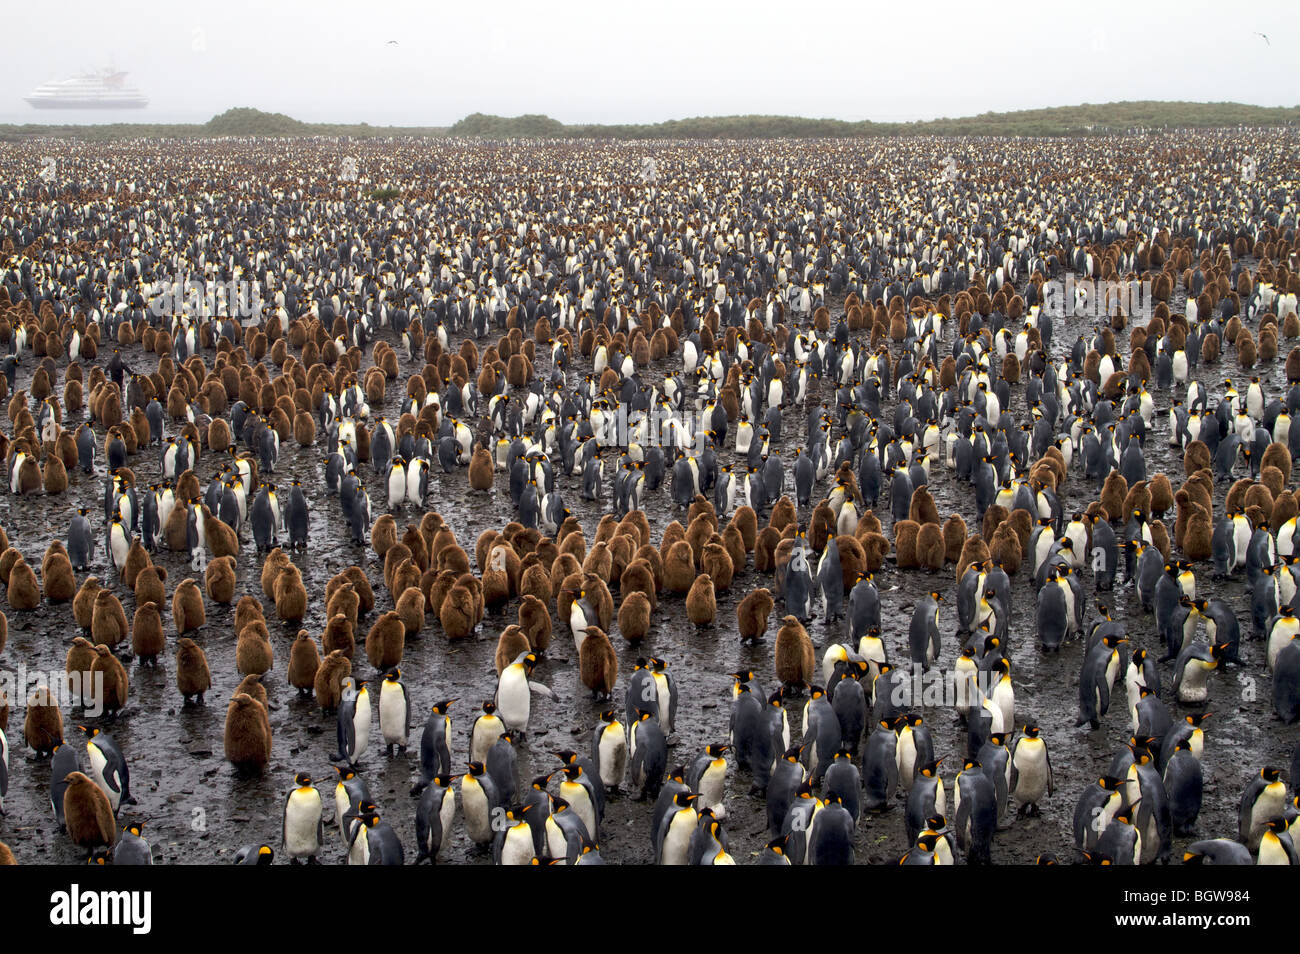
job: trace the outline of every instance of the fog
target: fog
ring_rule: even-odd
[[[628,6],[579,0],[547,5],[506,0],[485,4],[230,1],[218,4],[56,1],[11,7],[6,13],[8,45],[0,77],[0,122],[202,122],[232,106],[251,106],[305,120],[446,126],[469,113],[545,113],[566,122],[652,122],[693,116],[759,113],[893,121],[965,116],[984,112],[1125,100],[1237,101],[1261,105],[1294,105],[1298,96],[1287,54],[1296,51],[1296,17],[1290,3],[1098,2],[1074,8],[1015,1],[995,5],[828,2],[812,4],[720,4],[673,0]],[[151,101],[148,109],[90,113],[33,109],[21,99],[38,85],[112,63]]]

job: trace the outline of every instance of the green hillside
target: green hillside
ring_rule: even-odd
[[[1300,122],[1300,107],[1265,107],[1234,103],[1137,101],[1057,107],[904,123],[852,122],[842,120],[760,115],[690,118],[650,124],[566,124],[539,113],[507,118],[474,112],[449,127],[372,126],[366,123],[306,123],[288,116],[245,107],[230,109],[203,124],[116,124],[94,125],[0,124],[0,142],[46,137],[101,141],[128,138],[170,138],[347,136],[361,138],[387,137],[546,138],[572,138],[614,140],[739,138],[832,138],[901,135],[982,136],[1076,136],[1143,128],[1166,128],[1294,125]]]

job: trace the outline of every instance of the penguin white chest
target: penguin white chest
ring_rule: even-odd
[[[406,746],[408,739],[406,699],[401,688],[389,688],[389,684],[385,683],[380,696],[380,727],[386,744]]]
[[[313,788],[295,790],[290,794],[285,808],[284,829],[284,848],[292,858],[311,857],[319,851],[319,829],[322,813],[321,795]]]

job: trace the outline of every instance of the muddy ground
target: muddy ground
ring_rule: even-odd
[[[204,708],[183,708],[174,681],[174,630],[166,607],[169,650],[153,671],[129,661],[130,711],[108,728],[128,757],[138,806],[124,809],[120,819],[143,819],[158,863],[227,863],[242,844],[263,841],[279,847],[281,805],[296,772],[307,771],[323,781],[327,822],[332,812],[334,721],[286,685],[286,667],[295,626],[281,625],[268,605],[276,665],[266,677],[274,742],[272,762],[260,777],[241,777],[222,756],[225,704],[238,682],[231,608],[208,604],[206,624],[194,636],[208,654],[214,683]],[[1055,656],[1037,649],[1032,578],[1027,564],[1014,579],[1010,636],[1018,724],[1036,718],[1051,753],[1056,788],[1039,818],[1015,821],[995,838],[993,861],[1026,864],[1042,851],[1075,861],[1071,821],[1077,797],[1105,768],[1131,731],[1122,693],[1097,732],[1074,728],[1081,644],[1073,642]],[[772,647],[782,610],[779,603],[766,640],[753,647],[739,642],[734,607],[751,588],[772,583],[749,566],[719,598],[716,626],[698,632],[686,619],[683,598],[664,595],[647,640],[635,649],[611,632],[621,663],[614,697],[620,710],[628,676],[638,655],[666,657],[679,684],[682,701],[670,764],[689,761],[705,744],[727,738],[732,670],[753,666],[767,689],[775,688]],[[453,696],[454,760],[462,766],[478,705],[496,689],[493,657],[498,634],[517,615],[514,601],[502,613],[488,616],[474,639],[450,645],[432,616],[420,639],[408,643],[401,669],[414,703],[411,748],[403,757],[385,758],[376,724],[361,769],[382,812],[403,840],[409,863],[415,856],[413,781],[418,777],[418,745],[423,716],[432,702]],[[1213,675],[1205,757],[1205,795],[1198,837],[1235,837],[1240,792],[1263,764],[1289,767],[1300,726],[1282,727],[1272,714],[1263,643],[1243,642],[1244,667]],[[285,444],[273,480],[302,479],[312,507],[310,549],[294,556],[313,598],[304,627],[318,637],[324,626],[323,589],[329,577],[355,561],[364,567],[377,593],[376,614],[392,607],[374,551],[351,546],[334,497],[323,491],[323,437],[310,449]],[[534,676],[555,690],[555,701],[535,697],[529,740],[518,753],[521,782],[558,767],[553,751],[571,747],[585,752],[600,709],[578,680],[577,657],[566,625],[555,621],[555,641]],[[9,723],[11,785],[0,833],[22,863],[75,863],[84,857],[56,827],[48,800],[49,764],[30,757],[22,742],[23,709],[17,705]],[[102,459],[95,480],[75,472],[65,496],[20,498],[0,493],[0,522],[34,568],[52,538],[65,538],[69,516],[77,505],[102,509]],[[7,610],[11,638],[0,662],[5,669],[60,670],[76,628],[70,605],[45,605],[30,613]],[[462,471],[432,476],[428,507],[441,511],[471,555],[478,533],[514,517],[503,474],[490,494],[471,493]],[[877,576],[891,659],[907,661],[906,629],[914,599],[933,588],[956,594],[951,567],[936,575],[887,566]],[[603,827],[602,852],[610,862],[647,863],[651,858],[648,805],[623,796],[610,801]],[[737,863],[749,863],[767,840],[763,802],[747,796],[750,779],[733,767],[729,775],[726,828]],[[906,849],[900,798],[894,811],[860,820],[856,845],[857,862],[893,863]],[[1146,445],[1148,472],[1166,471],[1176,488],[1182,477],[1181,457],[1167,442],[1168,393],[1154,393],[1158,411]],[[952,709],[925,709],[938,754],[952,755],[942,773],[950,791],[965,746]],[[1132,586],[1118,586],[1108,600],[1136,643],[1159,651],[1152,617],[1142,613]],[[937,465],[929,483],[943,519],[954,509],[975,527],[974,493]],[[1214,582],[1203,564],[1198,569],[1198,594],[1229,599],[1239,606],[1243,634],[1250,632],[1249,593],[1243,576]],[[603,508],[579,500],[577,479],[561,477],[558,484],[591,541]],[[784,415],[782,451],[788,476],[805,428],[803,407],[790,407]],[[475,848],[458,823],[442,862],[489,863],[490,853]],[[106,561],[102,534],[97,543],[95,575],[110,583],[131,617],[136,603]],[[259,562],[248,538],[240,560],[240,591],[260,597]],[[645,506],[656,539],[676,513],[665,486]],[[160,452],[156,446],[129,460],[141,487],[160,479]],[[942,606],[943,668],[958,655],[954,600]],[[1224,377],[1239,375],[1234,351],[1216,365],[1198,370],[1216,400]],[[1065,512],[1084,508],[1095,492],[1075,471],[1063,489]],[[167,593],[191,573],[187,555],[163,551],[153,557],[168,570]],[[847,638],[847,623],[808,625],[820,658],[823,645]],[[1059,319],[1054,342],[1059,355],[1092,321]],[[328,825],[322,861],[340,864],[346,856],[336,830]],[[1257,369],[1273,394],[1285,391],[1280,360]],[[383,485],[362,465],[377,515],[386,511]],[[395,423],[402,387],[393,382],[384,412]],[[87,763],[72,710],[64,710],[65,725]],[[195,469],[205,484],[216,468],[206,451]],[[376,676],[360,650],[353,666],[360,677]],[[125,356],[132,367],[154,367],[136,348]],[[410,506],[397,515],[399,528],[420,518]],[[1023,386],[1013,388],[1012,410],[1023,415]],[[35,361],[21,367],[17,386],[27,386]],[[1168,697],[1173,666],[1164,663],[1160,672]],[[889,533],[888,495],[877,508]],[[802,700],[789,706],[797,734]],[[423,366],[402,361],[402,379]],[[549,358],[539,355],[538,373],[549,372]],[[359,642],[375,616],[358,623]],[[64,424],[73,430],[83,418],[72,414]],[[573,373],[590,370],[579,355]],[[1175,841],[1175,861],[1188,838]],[[1118,336],[1127,355],[1128,332]],[[733,458],[730,441],[721,463]]]

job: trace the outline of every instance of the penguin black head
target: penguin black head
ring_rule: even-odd
[[[294,780],[299,787],[310,787],[313,783],[313,778],[308,773],[300,772],[295,775]]]

